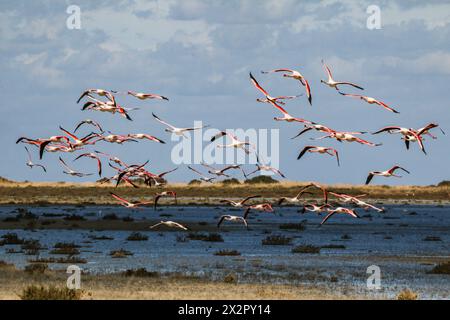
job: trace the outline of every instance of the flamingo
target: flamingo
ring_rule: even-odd
[[[286,178],[284,174],[278,169],[274,167],[266,165],[261,163],[259,159],[259,157],[257,154],[257,160],[256,169],[248,174],[245,174],[245,171],[244,174],[244,175],[247,180],[247,177],[259,171],[269,171],[279,175],[283,178]]]
[[[157,174],[152,177],[151,178],[156,186],[164,185],[166,182],[166,181],[163,177],[168,174],[178,169],[178,167],[175,168],[158,174]]]
[[[320,224],[321,225],[322,225],[330,218],[335,214],[347,214],[355,218],[360,218],[356,211],[348,208],[340,207],[338,207],[334,209],[328,209],[328,213],[326,217],[324,218]]]
[[[304,186],[302,190],[306,190],[311,188],[313,187],[321,190],[323,195],[323,199],[324,203],[328,203],[328,192],[326,188],[314,182],[312,182]]]
[[[153,229],[161,225],[165,225],[169,227],[182,229],[183,230],[188,230],[188,228],[179,223],[172,221],[160,221],[160,222],[150,227],[150,229]]]
[[[309,188],[309,186],[308,186],[301,188],[301,189],[297,194],[297,195],[291,198],[292,197],[283,197],[278,200],[278,205],[280,205],[284,202],[293,203],[299,203],[302,196],[302,195],[306,194],[310,194],[311,195],[312,193],[306,191],[307,188]]]
[[[356,137],[355,134],[361,134],[365,132],[352,133],[344,132],[338,132],[334,131],[325,136],[314,139],[314,140],[318,140],[326,138],[333,138],[339,141],[340,142],[344,141],[351,142],[355,142],[373,147],[379,146],[383,145],[380,143],[376,144],[360,138]]]
[[[177,202],[177,195],[175,191],[166,191],[159,193],[155,194],[154,205],[154,210],[156,210],[157,205],[158,201],[161,197],[165,197],[167,196],[174,197],[175,205]]]
[[[251,210],[256,210],[266,212],[274,212],[274,211],[271,204],[269,203],[260,203],[262,204],[258,204],[247,206],[245,211],[244,213],[245,218]]]
[[[312,124],[305,124],[304,127],[298,134],[291,138],[292,139],[294,139],[307,132],[311,130],[315,130],[321,132],[326,132],[328,133],[335,132],[335,130],[333,130],[326,126],[320,124],[314,123]]]
[[[130,95],[131,95],[141,100],[152,99],[166,100],[167,102],[169,99],[167,97],[160,95],[155,94],[138,92],[128,91],[127,94]]]
[[[275,70],[267,71],[261,71],[261,73],[265,74],[277,72],[283,72],[283,77],[286,77],[294,79],[300,81],[300,82],[305,88],[308,100],[311,106],[312,104],[312,98],[310,86],[308,82],[304,76],[298,71],[297,70],[285,69],[273,69]]]
[[[102,174],[102,164],[100,159],[97,155],[96,153],[83,153],[74,159],[74,161],[75,161],[83,157],[85,157],[89,158],[94,159],[97,161],[98,175],[101,176]]]
[[[78,104],[85,96],[90,96],[90,94],[96,94],[99,96],[105,97],[112,101],[114,101],[114,97],[111,92],[103,89],[86,89],[88,90],[84,91],[77,101]]]
[[[330,208],[331,206],[328,204],[319,205],[313,204],[306,204],[303,206],[302,213],[302,214],[306,213],[306,211],[312,212],[316,212],[319,216],[322,212],[324,212],[326,208]]]
[[[242,217],[241,216],[229,215],[223,215],[221,216],[217,225],[218,228],[220,228],[220,225],[225,221],[238,222],[242,222],[246,226],[247,230],[248,228],[247,218],[248,212],[245,213],[247,214]]]
[[[79,177],[83,177],[92,175],[92,173],[87,173],[89,174],[78,172],[73,170],[69,167],[67,165],[61,157],[59,157],[59,160],[60,162],[67,171],[64,171],[62,172],[68,175]]]
[[[34,167],[38,167],[42,168],[44,172],[47,172],[46,168],[42,165],[40,164],[36,164],[32,162],[32,158],[30,153],[27,147],[25,145],[25,149],[28,155],[28,162],[27,160],[26,165],[32,169]]]
[[[125,108],[121,106],[118,105],[115,100],[114,97],[109,101],[106,102],[98,100],[93,97],[89,95],[87,97],[93,101],[89,101],[84,104],[81,110],[93,110],[103,112],[108,112],[114,114],[117,112],[128,120],[132,121],[132,118],[129,116],[128,111],[138,110],[140,108]]]
[[[241,141],[234,135],[225,131],[220,131],[209,140],[213,142],[217,139],[224,136],[228,136],[231,140],[231,144],[221,145],[217,145],[218,148],[227,148],[229,147],[238,149],[239,148],[243,150],[246,154],[250,154],[250,152],[246,147],[246,146],[250,146],[254,148],[255,148],[251,143],[243,141]]]
[[[372,133],[373,135],[381,133],[386,132],[390,134],[395,134],[399,133],[403,136],[402,138],[405,142],[407,150],[409,147],[410,142],[416,142],[418,143],[420,148],[425,155],[426,151],[423,144],[423,140],[421,136],[413,129],[403,127],[395,126],[387,126],[377,131]],[[426,128],[421,128],[424,129]]]
[[[250,78],[254,86],[264,94],[265,98],[263,99],[256,99],[256,101],[264,103],[278,103],[282,105],[286,104],[281,100],[294,99],[301,96],[302,95],[288,96],[283,96],[273,97],[268,94],[266,90],[262,88],[252,74],[251,72],[250,74]]]
[[[104,133],[104,131],[98,122],[95,121],[90,119],[86,119],[78,123],[74,131],[73,130],[74,134],[82,125],[87,124],[97,127],[100,131],[102,133]]]
[[[98,137],[99,135],[95,133],[91,133],[88,135],[82,138],[79,138],[72,133],[71,133],[60,126],[59,129],[65,133],[71,138],[72,138],[74,142],[70,142],[70,146],[71,145],[74,147],[81,147],[88,144],[94,144],[91,142],[88,141],[94,138],[94,137]]]
[[[274,117],[274,120],[277,121],[296,122],[298,122],[307,124],[311,124],[314,123],[308,120],[296,117],[291,116],[287,111],[276,103],[272,102],[270,102],[270,104],[279,110],[283,115],[283,117]]]
[[[228,175],[224,173],[227,171],[233,169],[240,169],[241,167],[241,165],[230,165],[223,168],[219,170],[214,168],[211,166],[207,164],[202,162],[201,165],[209,169],[207,173],[215,175],[219,177],[222,176],[227,177],[231,177]]]
[[[393,177],[401,178],[401,176],[397,175],[395,175],[395,171],[400,170],[401,170],[409,174],[411,173],[407,170],[397,165],[394,166],[388,170],[384,171],[375,171],[369,172],[369,174],[366,180],[366,183],[364,184],[368,185],[371,181],[374,176]]]
[[[350,195],[337,193],[333,192],[329,192],[329,193],[338,198],[345,203],[354,203],[354,204],[367,210],[368,209],[370,208],[375,210],[379,212],[385,212],[385,209],[379,208],[363,201],[358,198],[365,196],[365,194],[356,196],[352,196]]]
[[[95,150],[97,151],[93,151],[97,154],[107,157],[109,161],[111,161],[119,165],[124,167],[128,167],[128,165],[120,159],[118,157],[108,154],[104,153],[100,151]]]
[[[394,113],[400,113],[383,102],[377,99],[370,97],[362,95],[355,94],[351,94],[343,93],[339,91],[340,94],[344,96],[347,96],[363,100],[370,104],[376,104]]]
[[[121,197],[114,193],[110,192],[111,196],[120,202],[119,203],[119,204],[127,208],[134,209],[142,209],[141,206],[144,206],[149,204],[152,202],[131,202]]]
[[[205,181],[203,182],[213,183],[213,180],[217,179],[214,177],[208,177],[204,175],[198,171],[193,168],[189,166],[187,166],[190,170],[196,173],[200,176],[200,180]]]
[[[308,145],[310,146],[305,146],[300,153],[297,158],[298,161],[306,152],[313,153],[327,154],[331,156],[335,156],[337,160],[338,166],[340,166],[339,157],[338,151],[335,149],[330,147],[326,147],[314,146]]]
[[[122,144],[125,142],[138,142],[134,139],[133,139],[127,135],[120,135],[114,134],[110,134],[106,136],[102,136],[93,143],[95,143],[102,140],[107,142],[112,143]]]
[[[349,85],[361,90],[365,90],[363,88],[355,84],[350,82],[346,82],[336,81],[333,79],[331,71],[329,67],[325,64],[323,60],[322,59],[322,63],[328,76],[328,77],[327,81],[321,80],[321,83],[323,83],[332,88],[334,88],[339,91],[338,85]]]
[[[152,112],[153,117],[159,122],[164,125],[168,127],[168,128],[165,129],[166,132],[169,132],[174,134],[178,136],[183,136],[181,137],[187,138],[187,137],[184,132],[191,131],[202,129],[209,126],[194,127],[190,128],[181,128],[175,127],[172,125],[164,121],[157,116],[153,113]]]
[[[439,127],[440,131],[445,135],[445,133],[442,128],[440,128],[438,124],[432,123],[431,123],[427,125],[426,126],[416,130],[418,135],[420,136],[425,134],[430,136],[431,138],[436,139],[437,139],[437,137],[433,135],[428,131],[431,130],[431,129]]]
[[[249,196],[239,201],[235,201],[226,199],[220,200],[221,203],[227,203],[234,207],[239,208],[244,207],[245,204],[248,200],[261,197],[260,195],[251,195],[253,196]]]
[[[166,143],[162,140],[153,136],[148,134],[138,133],[136,134],[128,134],[127,136],[133,139],[146,139],[152,141],[158,142],[159,143],[164,144]]]

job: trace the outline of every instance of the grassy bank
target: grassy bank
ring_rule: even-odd
[[[118,203],[110,196],[110,192],[115,192],[126,198],[135,199],[148,199],[162,189],[146,187],[136,188],[125,186],[114,187],[106,184],[86,183],[13,183],[0,183],[0,204],[42,204],[59,204],[108,205]],[[163,189],[176,191],[180,200],[179,204],[190,205],[198,204],[211,205],[219,203],[220,198],[239,198],[254,194],[258,194],[267,199],[274,199],[284,196],[294,196],[305,183],[291,182],[281,182],[276,184],[241,184],[237,185],[207,184],[198,185],[176,184],[167,185]],[[336,192],[351,194],[367,194],[366,199],[379,202],[432,203],[450,203],[450,186],[373,186],[351,185],[328,185],[327,188]],[[314,193],[306,198],[318,199],[322,196],[318,190],[310,190]],[[171,200],[167,199],[165,203],[170,204]]]

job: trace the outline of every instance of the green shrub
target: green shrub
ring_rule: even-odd
[[[226,185],[237,185],[241,184],[239,180],[235,178],[229,178],[231,179],[226,179],[220,182],[223,184]]]
[[[158,277],[159,275],[159,273],[154,271],[148,271],[144,268],[140,268],[138,269],[129,269],[123,272],[122,275],[128,277]]]
[[[26,266],[25,267],[24,271],[29,274],[41,274],[45,273],[48,269],[48,265],[45,263],[34,263]]]
[[[320,253],[321,247],[319,247],[311,245],[300,245],[298,246],[297,246],[292,249],[292,253],[297,253],[312,254],[316,254]]]
[[[272,178],[272,177],[264,175],[261,175],[247,180],[243,183],[250,184],[260,184],[258,183],[266,184],[270,184],[279,183],[279,181]]]
[[[225,249],[214,252],[214,255],[219,256],[239,256],[242,254],[239,251],[235,250],[230,250]]]
[[[450,261],[442,263],[441,263],[437,265],[432,269],[427,273],[436,274],[444,274],[449,275],[450,273]]]
[[[262,245],[290,245],[292,240],[292,238],[281,235],[272,235],[274,236],[269,236],[262,240]]]
[[[148,240],[148,236],[140,233],[138,232],[132,232],[127,238],[128,241],[144,241]]]

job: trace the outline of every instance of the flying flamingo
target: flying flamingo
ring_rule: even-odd
[[[297,70],[285,69],[273,69],[275,70],[267,71],[262,71],[260,72],[264,74],[276,72],[283,72],[283,77],[293,78],[294,79],[300,81],[300,82],[305,88],[309,103],[312,105],[312,98],[310,86],[308,82],[304,76],[298,71]]]
[[[159,193],[155,194],[154,205],[154,209],[155,211],[157,206],[158,200],[162,197],[168,197],[166,196],[174,197],[175,203],[176,205],[177,201],[177,196],[176,192],[172,191],[166,191]]]
[[[320,124],[314,123],[312,124],[305,124],[304,127],[298,134],[291,138],[292,139],[294,139],[307,132],[311,130],[315,130],[320,132],[324,132],[328,133],[335,132],[335,130],[333,130],[326,126]]]
[[[107,142],[112,143],[122,144],[125,142],[138,142],[134,139],[133,139],[127,135],[120,135],[114,134],[110,134],[106,136],[100,136],[100,138],[94,141],[93,145],[94,144],[97,142],[102,140]]]
[[[262,92],[265,97],[264,99],[255,99],[259,102],[266,103],[278,103],[282,105],[286,104],[281,100],[292,99],[302,96],[301,95],[289,96],[282,96],[274,97],[270,96],[266,90],[262,88],[252,74],[250,72],[250,78],[253,84],[256,88]]]
[[[120,159],[118,157],[108,154],[104,153],[100,151],[95,150],[97,151],[93,151],[97,154],[107,157],[109,161],[111,161],[119,165],[124,167],[128,167],[128,165]]]
[[[338,198],[345,203],[354,203],[354,204],[367,210],[368,209],[373,209],[379,212],[385,212],[385,209],[379,208],[363,201],[360,198],[366,195],[362,194],[364,195],[351,196],[351,195],[337,193],[333,192],[329,192],[329,193]]]
[[[266,212],[274,212],[274,211],[271,204],[269,203],[260,203],[262,204],[258,204],[247,206],[245,211],[244,213],[245,218],[251,210],[256,210]]]
[[[250,152],[246,147],[246,146],[250,146],[254,148],[255,148],[251,143],[243,141],[241,141],[234,135],[225,131],[221,131],[219,132],[213,136],[210,141],[213,142],[217,139],[224,136],[228,136],[231,140],[231,144],[221,145],[217,145],[218,148],[226,148],[230,147],[238,149],[239,148],[243,150],[247,154],[251,153]]]
[[[298,161],[306,152],[313,153],[327,154],[331,156],[335,156],[337,160],[338,166],[340,166],[339,159],[339,155],[337,150],[333,148],[329,147],[309,146],[305,146],[303,150],[300,153],[297,158]]]
[[[83,177],[92,175],[92,173],[87,173],[89,174],[83,173],[81,173],[73,170],[69,167],[67,165],[61,157],[59,157],[59,160],[60,162],[67,171],[64,171],[62,172],[68,175],[79,177]]]
[[[165,225],[169,227],[182,229],[183,230],[188,230],[188,228],[184,226],[179,223],[172,221],[160,221],[160,222],[150,227],[150,229],[153,229],[161,225]]]
[[[312,193],[305,191],[305,190],[310,187],[308,186],[301,188],[297,195],[291,198],[292,197],[283,197],[278,200],[278,205],[280,205],[284,202],[293,203],[300,203],[302,195],[306,194],[310,194],[311,195]]]
[[[127,136],[133,139],[146,139],[152,141],[159,142],[157,143],[165,144],[165,142],[164,141],[160,139],[155,137],[148,134],[139,133],[137,134],[128,134]]]
[[[190,170],[196,173],[200,176],[200,180],[205,181],[203,182],[213,183],[213,180],[217,179],[214,177],[208,177],[204,175],[200,172],[189,166],[187,166]]]
[[[160,95],[155,94],[138,92],[128,91],[128,95],[131,95],[141,100],[152,99],[166,100],[168,101],[169,99],[167,97]]]
[[[328,204],[319,205],[313,204],[305,204],[301,212],[302,214],[306,213],[306,211],[312,212],[316,212],[319,216],[323,211],[324,213],[325,209],[332,207]]]
[[[96,153],[83,153],[74,159],[74,161],[75,161],[83,157],[85,157],[89,158],[94,159],[97,161],[98,175],[101,176],[102,174],[102,164],[100,159],[97,155]]]
[[[274,167],[260,163],[259,157],[257,154],[257,160],[256,169],[253,171],[247,174],[244,173],[245,178],[247,179],[247,177],[257,172],[262,171],[269,171],[279,175],[283,178],[286,178],[284,174],[278,169]]]
[[[431,138],[436,139],[437,139],[437,137],[433,135],[428,131],[431,130],[431,129],[439,127],[440,131],[445,135],[445,133],[442,128],[440,128],[438,124],[432,123],[431,123],[427,125],[426,126],[416,130],[418,135],[420,136],[425,134],[430,136]]]
[[[253,196],[249,196],[239,201],[235,201],[226,199],[220,200],[221,203],[227,203],[234,207],[239,208],[244,207],[245,203],[249,200],[254,198],[258,198],[262,196],[258,195],[251,195]]]
[[[248,230],[248,225],[247,220],[248,210],[245,215],[243,217],[239,216],[231,215],[223,215],[221,216],[217,225],[218,228],[220,228],[220,226],[224,221],[239,222],[243,222],[246,227]]]
[[[131,202],[111,192],[110,194],[117,200],[119,201],[119,204],[127,208],[134,209],[142,209],[139,207],[150,204],[152,202]]]
[[[351,94],[343,93],[339,91],[340,94],[342,95],[351,97],[363,100],[370,104],[376,104],[394,113],[400,113],[383,102],[374,98],[362,95],[355,94]]]
[[[342,132],[338,132],[334,131],[325,136],[313,139],[318,140],[326,138],[333,138],[339,141],[355,142],[373,147],[383,145],[380,143],[376,144],[360,138],[356,137],[355,134],[362,134],[363,132],[354,133]]]
[[[324,218],[320,224],[321,225],[322,225],[330,218],[335,214],[347,214],[355,218],[360,218],[356,211],[351,209],[342,207],[337,207],[339,208],[332,209],[328,209],[328,213],[326,217]]]
[[[87,124],[97,127],[100,131],[102,134],[104,131],[98,122],[95,121],[90,119],[86,119],[78,123],[78,124],[73,132],[75,133],[82,125]]]
[[[163,177],[168,174],[178,169],[178,167],[175,168],[158,174],[156,174],[150,178],[153,182],[155,186],[165,185],[166,181]]]
[[[114,97],[111,92],[103,89],[86,89],[88,90],[84,91],[77,101],[78,104],[83,98],[83,97],[88,96],[91,94],[96,94],[99,96],[105,97],[112,101],[114,100]]]
[[[322,59],[322,63],[328,76],[328,77],[327,81],[321,80],[321,83],[323,83],[332,88],[334,88],[339,91],[338,86],[339,85],[349,85],[361,90],[365,90],[363,88],[353,83],[347,82],[336,81],[333,79],[331,71],[329,67],[325,64],[323,60]]]
[[[27,160],[26,165],[32,169],[34,167],[38,167],[42,168],[44,172],[47,172],[46,168],[42,165],[40,164],[36,164],[32,162],[32,158],[30,153],[27,147],[25,146],[26,151],[28,155],[28,162]]]
[[[215,175],[219,177],[222,176],[227,177],[231,177],[228,175],[224,173],[227,171],[233,169],[239,169],[242,167],[239,165],[230,165],[223,168],[219,170],[214,168],[211,166],[207,164],[202,162],[201,165],[207,168],[208,168],[208,173],[211,174]]]
[[[190,128],[181,128],[175,127],[172,125],[164,121],[157,116],[153,113],[152,112],[153,117],[159,122],[164,125],[168,127],[168,128],[165,129],[166,132],[169,132],[174,134],[178,136],[183,136],[181,137],[187,138],[187,137],[184,132],[191,131],[202,129],[209,126],[194,127]]]
[[[380,134],[378,133],[386,132],[390,134],[395,134],[399,133],[403,136],[402,138],[405,142],[407,150],[409,147],[410,142],[416,142],[418,143],[421,150],[426,154],[426,152],[423,144],[423,140],[421,136],[414,129],[404,128],[406,127],[392,126],[387,126],[377,131],[372,133],[373,134]]]
[[[388,170],[384,171],[375,171],[369,172],[369,174],[366,180],[366,183],[364,184],[368,185],[371,181],[374,176],[393,177],[401,178],[401,176],[397,175],[395,175],[395,171],[400,170],[402,170],[407,173],[409,174],[411,173],[407,170],[397,165],[395,166],[394,166]]]

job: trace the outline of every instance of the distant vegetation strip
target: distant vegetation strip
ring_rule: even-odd
[[[161,188],[143,186],[139,189],[121,185],[117,189],[109,184],[91,183],[48,183],[14,182],[0,179],[0,204],[94,204],[102,205],[116,204],[115,200],[110,196],[110,192],[116,192],[125,197],[140,199],[147,199],[153,197],[154,193],[159,192]],[[237,181],[211,184],[181,183],[165,185],[162,189],[176,191],[180,198],[179,204],[189,205],[208,204],[218,204],[217,199],[230,198],[240,198],[245,195],[258,194],[265,198],[277,198],[285,196],[294,196],[300,188],[309,182],[279,182],[269,181],[266,177],[250,180],[245,183]],[[429,201],[437,203],[450,203],[450,181],[443,181],[437,185],[429,186],[395,186],[375,185],[371,186],[355,185],[327,185],[329,189],[337,192],[349,194],[367,194],[367,199],[388,202],[389,200],[398,201],[414,202]],[[310,199],[320,199],[321,195],[318,191],[309,196]]]

